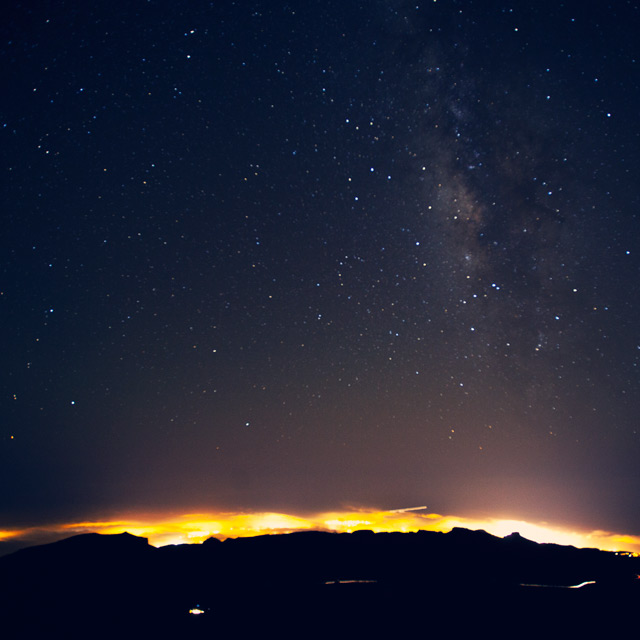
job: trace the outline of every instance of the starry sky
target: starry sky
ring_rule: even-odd
[[[295,514],[364,506],[384,510],[423,504],[440,513],[512,517],[640,534],[640,246],[638,171],[640,164],[638,3],[464,0],[98,1],[13,2],[1,9],[0,67],[5,89],[0,108],[2,206],[0,305],[1,326],[0,523],[6,526],[42,519],[76,518],[125,510],[199,509],[268,510]]]

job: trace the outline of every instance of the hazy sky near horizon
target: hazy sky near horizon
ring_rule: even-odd
[[[633,2],[386,1],[24,2],[2,8],[0,56],[5,91],[0,116],[3,225],[0,292],[2,375],[0,443],[0,524],[138,509],[242,509],[302,513],[362,506],[385,509],[427,504],[436,513],[546,520],[640,535],[640,402],[639,89],[638,4]]]

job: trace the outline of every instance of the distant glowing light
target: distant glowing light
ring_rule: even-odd
[[[344,584],[376,584],[378,580],[366,579],[341,579],[337,580],[329,580],[324,582],[325,585]]]
[[[520,586],[525,587],[541,588],[560,589],[578,589],[588,585],[596,584],[596,581],[586,581],[576,585],[567,585],[545,584],[540,584],[532,583],[534,584],[525,583],[521,583]]]
[[[333,520],[328,520],[324,523],[329,529],[333,529],[343,531],[360,527],[367,527],[372,525],[372,522],[367,520],[360,520],[338,519]]]
[[[594,581],[585,581],[581,583],[576,585],[572,585],[567,588],[576,589],[581,588],[587,585],[596,584],[596,582]]]
[[[640,552],[640,536],[622,535],[607,531],[573,531],[565,527],[555,527],[546,523],[532,523],[514,519],[473,519],[426,512],[426,507],[414,507],[385,511],[362,508],[348,511],[319,513],[303,516],[272,512],[250,513],[232,512],[148,515],[137,518],[126,518],[110,521],[87,521],[11,530],[0,530],[0,540],[47,540],[83,533],[119,534],[124,532],[147,538],[152,546],[162,546],[170,544],[200,543],[211,537],[221,539],[314,530],[340,533],[369,530],[375,533],[384,532],[450,531],[456,527],[478,530],[482,529],[495,536],[503,537],[517,531],[524,537],[539,543],[553,543],[635,554]]]
[[[187,538],[193,539],[194,538],[210,537],[213,534],[209,531],[193,531],[187,533]]]

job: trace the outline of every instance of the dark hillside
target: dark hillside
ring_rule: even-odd
[[[22,629],[24,636],[58,628],[80,636],[97,629],[127,629],[151,633],[190,633],[195,626],[204,632],[279,629],[286,635],[304,635],[311,629],[339,629],[375,633],[381,628],[413,630],[473,630],[487,626],[506,635],[513,623],[539,633],[552,628],[568,632],[589,629],[594,620],[615,626],[626,605],[632,606],[640,596],[638,559],[595,550],[534,543],[516,534],[501,539],[481,531],[455,529],[447,534],[431,532],[338,534],[314,532],[207,541],[203,544],[152,548],[145,539],[126,534],[108,536],[95,534],[77,536],[52,544],[24,549],[0,559],[2,621]],[[197,607],[203,614],[188,613]]]

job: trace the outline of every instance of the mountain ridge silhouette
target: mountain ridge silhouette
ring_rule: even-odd
[[[497,628],[526,620],[532,629],[567,624],[572,631],[589,628],[594,617],[607,617],[607,612],[638,600],[640,559],[594,549],[535,543],[515,533],[500,539],[484,531],[457,528],[447,533],[420,531],[412,533],[335,533],[312,531],[219,540],[213,537],[200,544],[171,545],[157,548],[148,544],[148,539],[128,534],[82,534],[52,543],[25,548],[0,558],[0,619],[34,632],[56,628],[76,629],[80,635],[88,629],[125,626],[145,632],[189,632],[196,625],[202,632],[217,630],[235,631],[238,626],[256,632],[271,624],[316,624],[330,628],[352,626],[353,630],[374,632],[401,619],[411,619],[413,626],[446,629],[451,625],[474,630],[474,620],[487,619]]]

